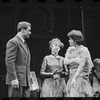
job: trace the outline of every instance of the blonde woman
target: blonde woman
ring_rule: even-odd
[[[40,97],[63,97],[63,95],[66,83],[65,84],[65,79],[61,77],[64,77],[62,76],[68,73],[65,73],[64,68],[64,62],[63,64],[64,58],[58,55],[59,52],[64,45],[58,38],[55,38],[53,39],[49,42],[50,46],[51,54],[44,57],[43,62],[41,68],[40,74],[45,77],[41,90]]]

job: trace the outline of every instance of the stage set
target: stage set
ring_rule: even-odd
[[[16,35],[17,31],[16,32],[18,22],[21,21],[27,21],[31,23],[32,25],[32,33],[30,37],[27,41],[31,54],[31,71],[35,71],[36,76],[40,83],[39,82],[40,86],[42,81],[40,74],[40,70],[41,66],[44,56],[48,55],[50,54],[49,45],[49,41],[53,38],[59,38],[64,44],[64,48],[60,51],[60,55],[64,57],[65,55],[66,49],[67,49],[69,45],[67,36],[68,32],[74,29],[82,31],[83,35],[84,35],[85,39],[84,45],[86,45],[91,53],[92,59],[93,60],[96,58],[100,58],[100,36],[99,38],[100,30],[100,1],[90,0],[41,0],[21,0],[23,1],[17,0],[8,0],[8,2],[6,1],[0,1],[0,96],[3,97],[8,97],[7,94],[7,87],[5,83],[6,70],[5,61],[5,56],[6,44],[9,39]]]

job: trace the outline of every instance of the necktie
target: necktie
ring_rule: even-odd
[[[28,47],[26,42],[24,42],[26,48],[28,51]]]

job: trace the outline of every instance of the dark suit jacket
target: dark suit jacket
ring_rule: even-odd
[[[30,52],[28,48],[27,46],[26,48],[26,46],[20,38],[16,35],[15,37],[9,40],[6,46],[6,57],[5,59],[7,71],[6,80],[6,84],[9,84],[10,85],[12,80],[18,79],[20,86],[28,86],[26,85],[30,86]]]

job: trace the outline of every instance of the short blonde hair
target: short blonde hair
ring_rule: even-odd
[[[58,42],[61,49],[62,47],[63,49],[64,45],[60,40],[61,39],[55,38],[53,39],[49,42],[50,47],[49,47],[51,50],[53,43]]]

